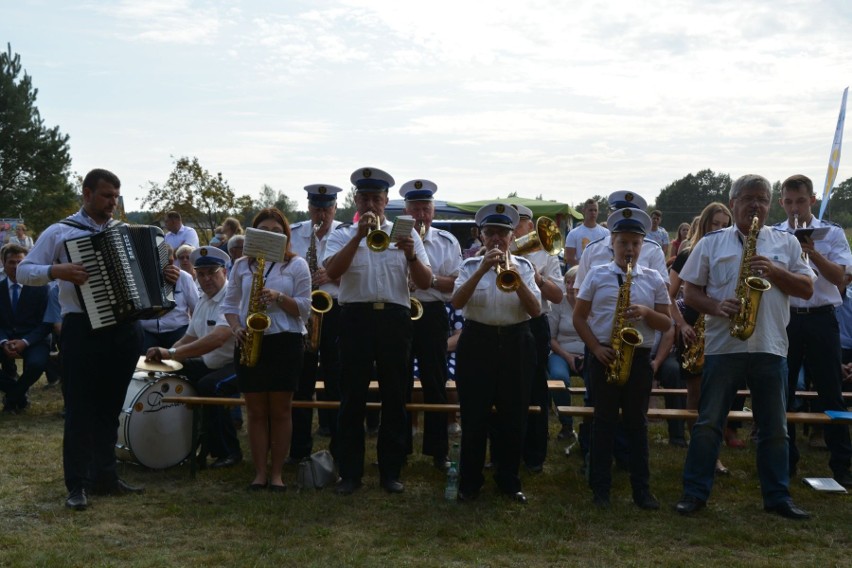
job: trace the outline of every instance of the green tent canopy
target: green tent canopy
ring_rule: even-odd
[[[462,203],[456,202],[447,202],[448,205],[467,212],[474,213],[480,208],[488,203],[499,202],[511,204],[519,204],[528,207],[533,213],[535,217],[544,216],[554,218],[558,215],[570,215],[577,219],[583,219],[583,215],[567,204],[554,201],[546,200],[531,199],[519,197],[508,197]]]

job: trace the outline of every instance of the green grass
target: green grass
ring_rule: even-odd
[[[490,480],[479,502],[462,505],[443,501],[444,476],[431,467],[431,459],[413,455],[403,473],[406,493],[391,497],[378,488],[377,471],[368,466],[364,489],[347,498],[337,497],[331,490],[273,494],[244,491],[253,474],[249,463],[224,471],[203,470],[193,482],[186,467],[154,472],[130,464],[120,465],[120,474],[132,483],[147,486],[143,496],[93,498],[88,512],[66,511],[61,462],[61,401],[58,389],[43,390],[43,381],[32,388],[32,408],[24,415],[0,417],[0,566],[587,566],[850,566],[852,503],[849,496],[816,493],[795,480],[791,489],[797,502],[814,515],[809,522],[793,522],[763,512],[754,467],[753,445],[744,450],[723,449],[722,458],[733,474],[717,481],[708,509],[694,518],[681,518],[671,508],[680,496],[680,478],[685,451],[665,444],[665,424],[651,424],[652,489],[664,507],[658,512],[642,512],[631,503],[628,474],[615,472],[611,510],[600,512],[591,506],[591,494],[579,470],[579,456],[563,457],[563,443],[553,440],[543,475],[523,475],[524,489],[531,502],[524,508],[498,496]],[[828,455],[803,443],[802,473],[808,476],[826,476]],[[375,459],[375,439],[368,440],[368,464]],[[296,468],[290,468],[286,482],[295,486]],[[327,439],[316,438],[317,448],[325,447]]]

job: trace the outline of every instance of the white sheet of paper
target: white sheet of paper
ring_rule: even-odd
[[[395,219],[390,237],[391,241],[395,243],[402,237],[411,237],[411,231],[414,225],[414,217],[407,215],[401,215]]]
[[[250,256],[256,258],[262,257],[268,262],[283,262],[287,244],[287,236],[283,234],[252,228],[247,228],[245,238],[243,252],[244,256]]]

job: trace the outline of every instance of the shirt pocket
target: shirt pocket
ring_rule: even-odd
[[[468,303],[471,307],[482,308],[488,306],[488,300],[491,290],[488,289],[497,285],[493,282],[489,283],[484,278],[479,281]]]
[[[728,283],[734,280],[738,277],[740,267],[741,259],[739,255],[730,255],[726,256],[721,256],[711,260],[710,267],[710,277],[709,281],[717,285],[723,286]]]

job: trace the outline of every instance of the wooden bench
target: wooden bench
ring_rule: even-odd
[[[564,382],[560,380],[548,380],[548,390],[565,390],[566,388]],[[454,391],[457,389],[455,381],[447,381],[446,385],[446,389],[450,391]],[[378,381],[371,381],[368,388],[372,391],[379,391]],[[422,383],[418,380],[413,380],[413,390],[417,391],[422,389]],[[317,381],[316,383],[315,390],[319,391],[325,389],[324,382],[322,381]]]
[[[200,442],[200,429],[201,415],[200,411],[203,406],[213,405],[222,406],[241,406],[245,404],[244,398],[184,396],[166,396],[162,398],[162,403],[173,404],[184,404],[193,410],[192,435],[192,451],[190,455],[190,475],[194,480],[197,470],[197,463],[195,457],[196,451]],[[407,403],[406,410],[413,412],[435,412],[454,413],[460,411],[460,405],[453,404]],[[340,407],[340,401],[304,401],[292,400],[293,408],[335,409]],[[381,402],[367,402],[367,409],[374,410],[381,410]],[[541,406],[529,406],[529,413],[541,413]]]
[[[814,424],[825,424],[852,423],[852,419],[833,419],[822,412],[787,412],[787,418],[788,422]],[[657,419],[676,419],[697,420],[698,412],[694,410],[649,408],[647,414],[648,418]],[[582,406],[558,406],[557,409],[560,414],[591,418],[594,414],[594,408]],[[728,420],[747,421],[753,421],[753,413],[745,411],[731,411],[728,415]]]
[[[651,390],[651,394],[655,396],[678,395],[687,395],[687,389],[674,389],[656,388]],[[818,398],[818,393],[815,391],[796,391],[796,397],[803,398],[814,399]],[[570,395],[583,395],[587,392],[585,387],[570,387],[567,389]],[[737,390],[737,396],[750,396],[750,390]],[[843,397],[852,399],[852,392],[845,392],[841,393]]]

